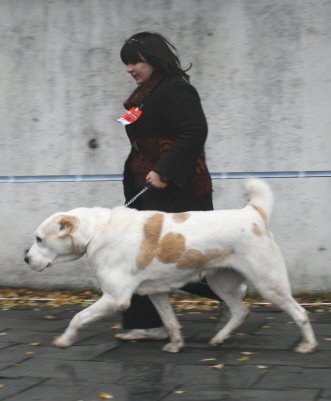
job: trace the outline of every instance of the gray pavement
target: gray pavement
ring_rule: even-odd
[[[103,399],[112,399],[116,401],[233,401],[331,401],[331,308],[325,306],[309,310],[320,345],[316,353],[304,355],[294,353],[292,349],[300,339],[298,330],[286,315],[270,307],[254,307],[248,319],[229,341],[221,347],[215,348],[209,346],[208,341],[216,330],[219,311],[181,312],[179,316],[186,340],[186,348],[178,354],[170,354],[160,351],[164,342],[140,342],[120,343],[113,338],[115,331],[113,325],[119,321],[118,317],[98,322],[82,331],[78,342],[69,349],[61,350],[51,346],[51,340],[64,329],[71,318],[81,307],[76,305],[57,308],[18,309],[0,310],[0,400],[21,401],[97,401]]]

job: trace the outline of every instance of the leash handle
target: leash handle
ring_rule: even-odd
[[[153,186],[149,183],[147,183],[143,189],[139,192],[131,199],[125,204],[126,207],[130,205],[132,203],[140,196],[146,191]]]

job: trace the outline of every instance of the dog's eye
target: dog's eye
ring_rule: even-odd
[[[36,238],[36,242],[40,243],[41,241],[42,243],[42,240],[38,235]]]

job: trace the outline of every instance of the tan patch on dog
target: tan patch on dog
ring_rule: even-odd
[[[159,245],[157,256],[160,261],[164,263],[176,263],[179,258],[185,250],[185,238],[182,234],[174,233],[167,233],[162,239]]]
[[[177,266],[179,269],[196,268],[201,267],[204,259],[202,252],[198,250],[194,249],[188,249],[182,256],[178,261]]]
[[[190,216],[190,215],[191,214],[183,212],[185,213],[179,213],[173,214],[172,219],[173,217],[173,220],[177,223],[182,223],[186,221]]]
[[[262,235],[262,231],[259,226],[255,223],[253,223],[252,226],[252,230],[253,234],[257,235],[255,236],[260,236]]]
[[[147,267],[152,261],[156,253],[162,229],[164,217],[162,213],[156,213],[149,218],[146,222],[143,229],[144,237],[141,244],[139,253],[137,257],[137,264],[138,268],[143,269]]]
[[[223,263],[223,261],[234,254],[234,250],[221,251],[217,249],[211,249],[206,251],[206,253],[202,253],[201,251],[194,249],[189,249],[182,255],[178,261],[177,266],[179,269],[198,268],[203,267],[209,262],[214,260],[219,262],[217,263]]]
[[[266,224],[268,220],[267,212],[266,214],[265,210],[262,207],[252,204],[251,206],[257,211],[265,222]]]

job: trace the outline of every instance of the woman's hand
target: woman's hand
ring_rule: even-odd
[[[154,171],[150,171],[147,175],[146,178],[146,182],[152,185],[153,187],[161,189],[167,187],[168,183],[163,181],[158,173]]]

